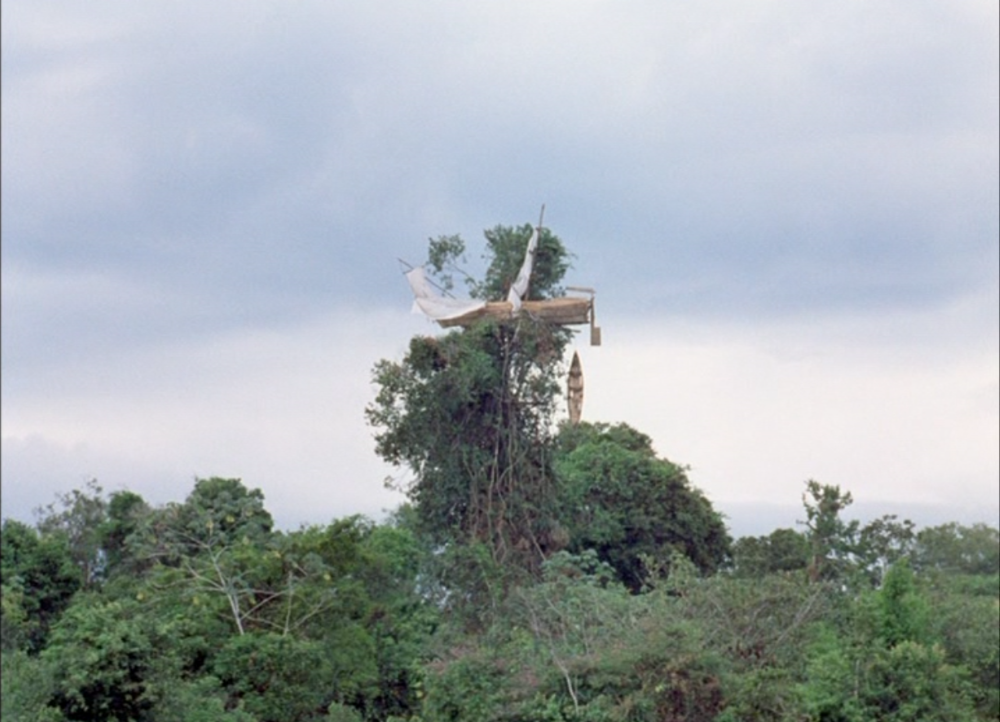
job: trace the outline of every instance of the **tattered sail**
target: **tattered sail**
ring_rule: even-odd
[[[512,306],[513,312],[520,311],[522,301],[527,295],[530,278],[536,253],[539,234],[539,228],[535,227],[528,244],[523,262],[517,277],[509,290],[507,300]]]
[[[414,294],[413,312],[420,312],[432,319],[439,322],[455,319],[464,315],[477,312],[484,308],[487,302],[468,299],[456,299],[443,296],[437,292],[425,275],[423,267],[416,267],[405,274]]]

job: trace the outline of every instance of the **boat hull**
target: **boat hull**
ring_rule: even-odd
[[[592,322],[593,314],[593,300],[589,298],[579,298],[563,297],[547,300],[523,301],[519,312],[547,322],[562,325],[588,324]],[[485,318],[500,320],[512,320],[515,316],[512,302],[506,301],[488,302],[483,307],[457,317],[437,321],[442,327],[467,326]]]

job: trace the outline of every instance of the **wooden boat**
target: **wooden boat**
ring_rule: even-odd
[[[594,311],[594,290],[589,288],[568,287],[567,290],[589,294],[585,296],[570,296],[541,300],[525,300],[530,279],[541,223],[538,224],[529,241],[521,269],[509,292],[506,300],[489,302],[470,299],[455,299],[441,295],[425,275],[423,267],[415,267],[405,274],[414,294],[414,311],[424,314],[445,328],[471,325],[485,318],[509,320],[523,314],[551,323],[561,325],[574,325],[591,324],[591,345],[599,346],[601,342],[600,328],[596,326]]]

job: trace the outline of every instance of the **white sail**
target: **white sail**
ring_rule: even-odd
[[[480,301],[469,299],[457,299],[445,297],[439,294],[427,278],[422,266],[418,266],[405,274],[414,294],[413,312],[423,314],[436,321],[452,319],[482,308],[486,305],[484,301]]]
[[[539,233],[537,228],[535,228],[529,241],[521,268],[516,278],[509,291],[507,299],[512,305],[512,308],[515,313],[520,309],[521,301],[526,297],[527,293],[537,247]]]
[[[412,311],[422,313],[433,320],[441,322],[454,320],[489,307],[499,307],[507,305],[498,302],[488,306],[485,301],[449,298],[440,294],[425,274],[423,267],[416,267],[405,274],[415,297]],[[507,318],[518,313],[527,298],[530,280],[537,248],[544,209],[543,205],[538,225],[532,231],[519,272],[508,292],[507,301],[510,305],[501,311]],[[446,326],[456,324],[450,323],[442,323]]]

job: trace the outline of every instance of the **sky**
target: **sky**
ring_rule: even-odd
[[[586,382],[584,420],[629,424],[651,436],[658,453],[683,466],[740,537],[796,524],[808,478],[852,492],[857,519],[895,513],[923,524],[996,522],[1000,509],[1000,45],[996,0],[701,3],[670,1],[431,2],[249,1],[143,3],[6,0],[0,8],[2,360],[2,515],[31,521],[32,510],[95,478],[108,492],[129,488],[156,504],[184,500],[198,477],[237,477],[262,492],[279,526],[288,530],[357,513],[379,518],[405,499],[384,484],[409,478],[378,459],[363,408],[375,398],[370,373],[378,359],[401,360],[410,337],[439,330],[410,311],[411,296],[397,259],[420,263],[432,236],[459,234],[467,241],[469,271],[482,269],[483,229],[533,222],[545,204],[545,223],[575,256],[565,283],[594,287],[602,347],[577,339]]]

